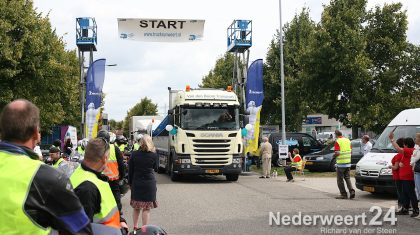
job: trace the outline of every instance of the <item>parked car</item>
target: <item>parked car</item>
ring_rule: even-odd
[[[308,154],[305,158],[307,160],[306,163],[305,168],[311,171],[335,171],[336,160],[333,156],[334,152],[334,141],[320,151]],[[351,140],[352,152],[351,156],[351,160],[352,168],[354,168],[359,161],[363,156],[362,144],[361,139],[355,139]],[[374,144],[374,140],[370,140],[371,143]]]
[[[290,154],[294,148],[298,148],[302,157],[308,154],[313,152],[322,150],[325,146],[318,141],[310,135],[305,133],[289,132],[286,135],[286,143],[289,147]],[[279,159],[278,146],[281,142],[282,138],[282,133],[272,133],[269,137],[269,141],[273,148],[272,160],[272,164],[276,166],[280,166],[283,159]]]

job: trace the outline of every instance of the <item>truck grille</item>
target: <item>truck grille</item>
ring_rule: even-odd
[[[379,171],[375,170],[360,170],[360,174],[361,176],[372,177],[378,177],[379,175]]]
[[[231,164],[231,155],[227,155],[231,148],[231,139],[192,139],[193,151],[195,156],[194,157],[193,164],[194,164],[206,167],[207,166],[221,166]]]
[[[219,154],[223,155],[230,151],[230,144],[231,140],[227,139],[192,139],[193,145],[193,152],[199,155],[202,154],[207,154],[205,155],[212,154]]]

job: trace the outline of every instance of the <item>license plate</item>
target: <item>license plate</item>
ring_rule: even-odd
[[[216,174],[220,172],[220,170],[218,169],[209,169],[204,171],[206,172],[204,173],[215,174]]]
[[[309,165],[313,165],[313,162],[308,161],[304,164]]]
[[[363,186],[363,191],[371,192],[375,192],[375,188],[371,186]]]

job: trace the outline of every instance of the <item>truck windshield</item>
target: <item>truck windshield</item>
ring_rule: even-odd
[[[187,130],[235,130],[239,129],[239,113],[238,108],[232,107],[226,107],[222,108],[181,108],[181,128]]]
[[[395,129],[394,134],[394,139],[396,140],[399,138],[405,138],[410,137],[414,139],[415,137],[416,132],[420,132],[420,126],[397,126],[399,127],[392,126],[388,126],[382,133],[378,139],[375,143],[372,150],[374,152],[396,152],[396,150],[395,150],[390,142],[389,137],[388,137],[391,131]]]

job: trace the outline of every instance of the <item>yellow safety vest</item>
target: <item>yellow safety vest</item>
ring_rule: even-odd
[[[77,148],[77,152],[82,155],[84,155],[85,151],[83,150],[81,146],[78,146]]]
[[[119,178],[119,173],[118,164],[115,152],[115,146],[111,144],[109,149],[110,153],[108,161],[107,161],[105,170],[102,173],[108,177],[110,181],[118,180]]]
[[[54,168],[58,168],[60,165],[64,160],[63,158],[59,158],[52,166]]]
[[[351,164],[351,141],[347,138],[343,137],[341,138],[337,138],[337,143],[340,147],[339,156],[337,156],[336,163],[342,165],[347,164]]]
[[[125,149],[126,145],[125,147],[125,144],[123,144],[119,146],[119,150],[123,153]]]
[[[139,150],[140,145],[137,143],[135,143],[134,146],[133,150],[134,149],[135,150]]]
[[[2,215],[0,222],[0,234],[28,234],[39,235],[50,234],[51,228],[45,228],[32,221],[24,211],[23,207],[34,176],[43,162],[31,159],[26,156],[18,154],[13,154],[0,151],[0,186],[1,190],[0,197],[0,210]]]
[[[291,162],[291,166],[293,166],[298,169],[301,169],[302,165],[302,159],[300,155],[298,154],[293,157],[293,161]],[[300,157],[301,160],[298,162],[294,162],[294,160],[296,157]]]
[[[100,193],[101,199],[100,208],[100,212],[94,215],[93,222],[120,229],[120,216],[115,199],[112,192],[108,182],[103,181],[97,178],[97,176],[93,173],[85,170],[81,167],[78,167],[70,177],[70,181],[73,187],[73,188],[77,188],[80,184],[86,181],[92,182],[98,189]]]

